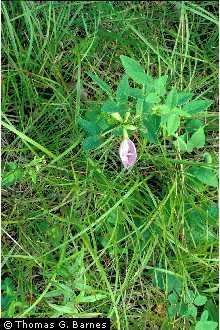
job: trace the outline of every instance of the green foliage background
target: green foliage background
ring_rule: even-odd
[[[2,1],[2,317],[111,317],[112,329],[201,329],[205,326],[215,329],[217,325],[218,261],[217,219],[218,215],[216,184],[210,185],[208,170],[217,171],[218,104],[218,69],[217,65],[218,25],[218,3],[213,1],[188,2],[170,1],[99,1]],[[147,143],[142,136],[135,134],[131,137],[138,148],[138,161],[131,171],[123,171],[118,153],[120,131],[109,137],[102,146],[89,153],[84,152],[82,144],[85,134],[78,122],[80,117],[92,118],[106,99],[105,94],[86,73],[91,72],[104,80],[116,91],[118,80],[124,75],[120,60],[122,54],[138,61],[148,73],[155,77],[168,75],[168,91],[173,87],[190,90],[196,99],[213,101],[205,116],[194,120],[202,120],[205,127],[206,145],[181,158],[171,147],[168,140],[157,145]],[[197,297],[207,297],[191,301],[187,298],[191,292]],[[196,170],[205,160],[207,165],[195,175]],[[194,166],[191,176],[187,169]],[[192,132],[198,123],[190,128]]]

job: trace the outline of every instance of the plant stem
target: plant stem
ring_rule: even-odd
[[[129,138],[128,135],[127,131],[124,127],[123,129],[123,137],[124,139],[128,139]]]

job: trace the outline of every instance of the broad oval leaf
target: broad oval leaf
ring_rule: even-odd
[[[121,55],[120,58],[122,62],[122,64],[125,70],[127,75],[132,78],[136,82],[141,84],[144,85],[148,84],[151,79],[152,81],[152,78],[145,73],[145,71],[140,64],[136,61],[135,60],[123,55]]]
[[[181,152],[186,152],[187,150],[187,145],[183,136],[178,136],[176,141],[174,141],[174,144],[178,151],[179,150]]]
[[[187,132],[189,133],[193,133],[197,130],[204,125],[202,121],[198,119],[190,119],[192,120],[187,120],[186,125],[185,127]]]
[[[168,301],[171,302],[169,303],[173,305],[177,303],[178,301],[178,297],[176,293],[175,292],[171,293],[168,297]]]
[[[151,143],[156,143],[157,141],[157,136],[160,125],[161,120],[159,116],[153,114],[153,115],[146,116],[143,121],[143,124],[146,130],[147,131],[143,132],[144,137]]]
[[[137,116],[141,116],[141,115],[143,111],[143,102],[145,102],[141,99],[138,99],[136,105],[136,114]]]
[[[128,99],[128,96],[130,87],[128,81],[128,76],[126,75],[124,75],[120,81],[116,92],[116,96],[117,102],[122,103],[127,103]]]
[[[89,121],[82,118],[79,118],[78,122],[80,127],[84,129],[87,133],[91,134],[95,134],[99,132],[99,128],[96,123],[95,121]]]
[[[201,182],[205,184],[213,187],[217,187],[218,185],[218,180],[216,175],[214,171],[210,168],[208,168],[200,166],[192,166],[188,171],[189,174],[194,176],[195,177]]]
[[[101,111],[109,113],[113,113],[118,112],[118,108],[119,108],[116,102],[111,100],[108,100],[104,102],[101,108]]]
[[[142,104],[142,108],[144,115],[149,115],[152,110],[153,106],[153,104],[151,103],[149,103],[145,101],[143,101]]]
[[[205,143],[205,138],[204,129],[205,128],[201,127],[192,135],[187,144],[187,150],[188,152],[192,152],[194,148],[199,148],[204,147]]]
[[[185,302],[188,304],[193,303],[195,297],[195,293],[191,290],[188,290],[188,291],[185,298]]]
[[[194,301],[194,304],[197,306],[201,306],[205,304],[207,300],[207,297],[202,295],[198,295],[198,297],[197,295]]]
[[[195,328],[195,330],[216,330],[218,327],[218,323],[213,321],[205,321],[201,320],[197,322]]]
[[[2,187],[5,188],[6,188],[20,181],[22,178],[24,174],[24,169],[20,167],[16,167],[18,166],[14,163],[9,163],[7,167],[8,167],[8,171],[7,172],[3,172],[2,177]]]
[[[193,98],[193,93],[185,91],[181,91],[177,93],[177,105],[180,106],[186,103],[191,100],[192,96]]]
[[[190,304],[188,305],[187,316],[193,316],[191,317],[196,318],[197,314],[197,308],[192,304]]]
[[[123,114],[128,111],[128,105],[126,104],[118,104],[114,101],[112,100],[108,100],[104,102],[101,108],[102,113],[103,112],[110,113],[118,113]]]
[[[178,308],[174,305],[170,305],[172,306],[168,306],[167,312],[169,317],[172,318],[174,318],[177,312],[178,312]]]
[[[195,100],[183,106],[183,110],[190,114],[196,114],[203,111],[207,110],[213,102],[214,101],[208,100]]]
[[[180,119],[178,115],[174,113],[175,114],[169,114],[171,115],[167,116],[166,127],[168,136],[174,135],[174,134],[180,125]]]
[[[102,141],[100,137],[95,135],[94,136],[90,136],[84,139],[83,144],[83,148],[85,151],[89,151],[93,149],[94,149],[100,145],[101,145]]]
[[[160,97],[155,93],[149,93],[145,98],[145,102],[153,104],[161,102],[160,101]]]
[[[128,92],[128,96],[135,97],[133,98],[142,99],[143,101],[144,97],[144,94],[142,89],[134,88],[129,88]]]
[[[156,79],[155,78],[153,85],[154,85],[154,89],[157,95],[162,97],[163,96],[166,94],[166,84],[168,77],[169,76],[165,75],[160,77]]]
[[[166,100],[165,105],[169,107],[171,109],[175,108],[177,104],[178,97],[176,88],[173,88],[168,94]]]
[[[204,310],[202,314],[201,315],[201,321],[207,321],[208,320],[208,316],[209,316],[208,310]]]

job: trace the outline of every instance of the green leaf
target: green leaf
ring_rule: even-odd
[[[143,110],[144,115],[149,115],[153,107],[153,104],[152,103],[148,103],[145,101],[144,100],[142,104]]]
[[[187,132],[189,133],[193,133],[201,127],[203,126],[203,124],[201,120],[195,119],[190,119],[192,120],[187,120],[186,125],[185,127]]]
[[[100,145],[101,145],[102,141],[100,137],[96,136],[90,136],[86,138],[83,142],[83,148],[86,152],[87,151],[94,149]]]
[[[105,119],[106,118],[100,118],[102,117],[98,118],[97,122],[98,130],[99,133],[108,129],[109,129],[110,125],[109,124]]]
[[[178,311],[179,315],[184,316],[182,317],[186,317],[188,312],[188,305],[185,303],[181,302],[179,305]]]
[[[102,90],[110,96],[112,96],[112,91],[109,85],[104,81],[97,76],[97,75],[90,72],[86,73],[97,83]]]
[[[167,117],[166,126],[168,136],[174,135],[174,134],[180,125],[180,119],[178,115],[174,114],[171,114]]]
[[[105,112],[110,113],[118,112],[119,108],[116,102],[109,100],[108,100],[104,102],[102,106],[101,111]]]
[[[123,128],[119,126],[117,127],[115,127],[112,132],[113,136],[119,137],[117,136],[123,137]]]
[[[181,117],[188,119],[192,117],[191,115],[184,111],[179,107],[176,107],[171,111],[174,112],[177,114]]]
[[[128,81],[128,76],[126,75],[124,75],[120,81],[116,92],[116,96],[117,102],[122,103],[127,103],[128,99],[128,96],[130,87]]]
[[[153,275],[153,281],[154,285],[158,286],[163,290],[168,291],[168,293],[169,293],[174,290],[178,293],[180,293],[183,287],[182,278],[181,280],[178,276],[170,274],[164,274],[160,271],[156,270],[154,270]]]
[[[167,96],[165,104],[167,106],[171,109],[175,108],[177,104],[178,96],[177,97],[177,92],[176,88],[173,88],[169,93]]]
[[[155,93],[149,93],[145,98],[145,102],[153,104],[161,102],[160,101],[160,97]]]
[[[162,115],[160,116],[170,114],[171,109],[166,105],[158,105],[154,108],[156,108],[156,113],[157,111],[158,115]]]
[[[195,100],[183,106],[183,110],[190,114],[196,114],[203,111],[207,110],[207,108],[214,102],[210,100]]]
[[[192,152],[194,148],[199,148],[204,147],[205,143],[205,139],[204,128],[202,127],[200,127],[191,137],[187,143],[187,150],[188,152]]]
[[[20,181],[24,174],[24,172],[23,168],[19,167],[14,163],[8,163],[6,167],[6,171],[4,173],[3,171],[2,180],[2,187],[5,188],[6,188]]]
[[[177,312],[177,310],[176,306],[172,305],[173,306],[169,306],[167,311],[168,313],[168,315],[171,319],[174,318]]]
[[[192,166],[188,171],[188,173],[192,175],[198,179],[200,181],[205,184],[213,187],[217,187],[218,185],[218,181],[217,177],[215,173],[212,169],[203,167],[201,166]]]
[[[141,116],[141,115],[143,111],[143,100],[139,99],[138,98],[136,105],[136,114],[137,116]]]
[[[186,303],[193,303],[195,297],[195,293],[191,290],[188,290],[187,294],[186,295],[186,300],[185,298]]]
[[[63,292],[60,288],[58,289],[52,290],[48,292],[45,294],[45,298],[52,298],[60,296],[62,296]]]
[[[187,150],[187,145],[183,137],[184,136],[178,136],[176,140],[176,141],[173,142],[173,143],[177,149],[178,150],[181,152],[186,152]]]
[[[195,330],[213,330],[217,329],[218,325],[218,323],[217,322],[209,321],[199,321],[196,323]]]
[[[155,79],[153,85],[154,85],[154,89],[157,95],[161,97],[165,95],[166,93],[166,84],[168,77],[169,76],[166,75],[162,76],[157,79]]]
[[[146,129],[144,135],[150,143],[156,143],[157,141],[157,134],[159,129],[160,123],[160,117],[156,115],[150,115],[145,118],[144,117],[143,123]]]
[[[199,295],[195,297],[194,304],[197,306],[201,306],[205,304],[207,300],[207,297],[202,295]]]
[[[75,313],[78,313],[78,311],[72,302],[70,305],[70,303],[65,306],[60,305],[52,304],[48,302],[48,304],[52,309],[56,310],[59,314],[60,315],[64,315],[66,314],[71,316],[72,315]]]
[[[144,99],[144,94],[142,89],[134,88],[129,88],[128,92],[128,96],[129,96],[139,99]]]
[[[91,110],[86,111],[85,114],[85,118],[90,121],[96,121],[97,118],[100,117],[101,113],[100,111],[100,107],[99,104],[93,105],[95,104],[91,105]]]
[[[138,62],[126,56],[122,55],[120,57],[122,64],[125,70],[127,75],[131,78],[138,83],[145,85],[149,83],[152,79],[151,77],[146,74],[144,70]]]
[[[63,236],[63,232],[59,229],[61,228],[57,226],[53,226],[48,229],[47,233],[52,245],[55,246],[60,242]]]
[[[171,293],[168,297],[168,302],[169,300],[170,304],[176,304],[178,301],[178,295],[177,297],[176,293]]]
[[[181,91],[177,93],[177,105],[180,106],[186,103],[191,100],[192,96],[193,98],[193,93],[184,91]]]
[[[196,318],[197,314],[197,309],[193,304],[189,304],[188,307],[187,315],[185,316],[193,316],[191,317]]]
[[[203,155],[204,162],[208,164],[211,164],[212,162],[212,157],[210,153],[209,152],[205,152]]]
[[[95,121],[90,121],[80,118],[79,118],[78,122],[80,127],[84,129],[87,133],[92,134],[92,135],[95,134],[99,133],[99,128],[96,123]]]
[[[87,296],[82,296],[81,294],[75,298],[74,299],[74,303],[84,303],[95,302],[99,300],[105,299],[107,296],[102,294],[98,294]]]
[[[128,109],[127,104],[118,104],[114,101],[110,100],[108,100],[104,102],[101,108],[101,111],[107,113],[117,113],[117,112],[121,114],[123,114],[128,111]]]
[[[201,321],[207,321],[208,320],[208,316],[209,316],[208,310],[204,310],[202,314],[201,315],[201,319],[200,317]]]
[[[208,300],[205,306],[207,309],[209,313],[210,319],[214,321],[218,322],[218,315],[219,315],[217,306],[216,305],[211,299],[208,299]],[[218,213],[215,218],[216,219],[218,219]]]

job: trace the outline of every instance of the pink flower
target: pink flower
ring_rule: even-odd
[[[130,139],[126,138],[120,143],[119,153],[121,160],[124,166],[124,168],[128,168],[134,165],[135,162],[137,157],[136,148],[134,144]]]

